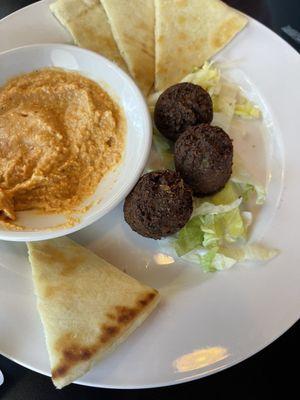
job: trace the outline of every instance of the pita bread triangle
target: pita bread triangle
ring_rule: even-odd
[[[105,261],[87,249],[74,242],[70,238],[65,237],[46,241],[28,243],[29,259],[32,266],[33,280],[36,294],[39,313],[43,324],[50,361],[53,382],[57,388],[62,388],[87,372],[94,364],[128,337],[146,318],[158,304],[159,296],[156,290],[142,284]]]
[[[182,78],[192,71],[194,67],[201,67],[205,61],[209,59],[219,51],[232,40],[235,35],[244,28],[247,23],[247,18],[243,15],[228,6],[221,1],[217,0],[155,0],[155,16],[156,20],[155,33],[156,65],[155,90],[160,91],[176,83],[180,82]]]
[[[107,14],[115,40],[132,76],[146,96],[154,84],[155,57],[154,42],[154,4],[153,0],[100,0]]]
[[[99,0],[58,0],[55,2],[50,4],[50,9],[59,21],[71,34],[75,43],[79,46],[99,53],[117,64],[127,72],[127,67],[120,53],[113,37],[109,23],[105,12]]]

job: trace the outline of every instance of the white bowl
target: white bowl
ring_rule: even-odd
[[[151,120],[148,109],[143,96],[131,78],[113,63],[98,54],[74,46],[58,44],[42,44],[17,48],[0,54],[0,86],[4,85],[9,78],[38,69],[46,67],[58,67],[79,72],[100,84],[124,110],[127,126],[125,150],[123,158],[117,169],[107,174],[98,186],[94,194],[82,204],[88,204],[95,200],[95,204],[84,214],[80,216],[80,222],[71,227],[56,227],[65,221],[65,217],[61,215],[47,215],[33,211],[26,211],[18,213],[18,222],[27,228],[21,231],[8,230],[0,225],[0,239],[14,241],[29,241],[42,240],[62,236],[78,230],[91,224],[103,216],[119,204],[131,190],[141,174],[149,156],[152,135]]]

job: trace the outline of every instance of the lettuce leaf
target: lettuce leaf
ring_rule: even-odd
[[[212,98],[214,113],[214,119],[213,124],[221,127],[227,132],[229,128],[233,117],[237,116],[248,119],[257,119],[261,118],[261,112],[258,106],[248,99],[242,92],[238,85],[229,82],[221,76],[221,66],[214,62],[205,62],[201,68],[197,67],[189,74],[182,79],[181,82],[188,82],[199,85],[209,93]],[[161,95],[162,91],[151,94],[148,98],[148,105],[151,113],[153,113],[158,97]]]
[[[259,108],[259,107],[249,100],[244,96],[240,94],[235,105],[234,114],[240,117],[246,118],[249,119],[257,119],[261,118],[261,112]]]
[[[159,133],[159,131],[155,128],[154,127],[153,134],[153,144],[162,164],[162,168],[169,169],[174,169],[174,154],[173,150],[174,144],[169,140]]]
[[[252,222],[252,213],[248,211],[242,211],[241,207],[245,199],[245,189],[248,192],[243,185],[230,181],[226,185],[223,190],[213,196],[202,199],[194,199],[194,211],[192,217],[182,230],[177,235],[168,241],[170,247],[174,249],[177,255],[186,260],[199,264],[205,272],[209,272],[225,270],[230,268],[238,262],[247,261],[265,261],[270,259],[279,254],[277,250],[267,248],[261,245],[246,243],[247,231]],[[256,186],[252,185],[254,191]]]
[[[245,97],[237,85],[227,82],[221,75],[221,70],[216,63],[210,62],[205,62],[201,68],[195,68],[193,72],[183,78],[181,82],[190,82],[199,85],[211,95],[213,101],[214,115],[214,124],[222,127],[226,132],[229,128],[234,115],[244,118],[251,119],[258,119],[262,116],[259,107]]]
[[[181,256],[197,248],[215,248],[224,243],[232,243],[245,238],[246,234],[247,228],[239,208],[242,198],[235,198],[230,204],[216,204],[205,201],[201,203],[197,200],[195,201],[194,212],[192,217],[185,227],[180,230],[174,243],[174,245],[177,255]],[[227,196],[230,189],[224,188],[224,199],[229,200]]]
[[[237,85],[233,85],[226,82],[220,85],[220,89],[218,94],[212,96],[213,104],[214,115],[213,124],[220,127],[227,132],[229,131],[235,111],[236,101],[239,89]]]
[[[237,199],[232,202],[233,203],[225,204],[221,204],[217,205],[211,202],[206,201],[199,205],[198,207],[195,205],[197,201],[194,202],[194,207],[193,216],[200,216],[198,215],[205,216],[211,214],[223,214],[231,211],[239,207],[242,201],[242,198],[237,198]]]
[[[176,240],[174,244],[175,249],[178,256],[181,256],[202,245],[203,237],[204,237],[204,233],[202,229],[202,224],[201,219],[197,218],[192,218],[179,232]]]
[[[238,241],[240,239],[244,239],[246,234],[246,228],[238,206],[230,211],[224,213],[216,214],[208,214],[200,217],[202,225],[202,230],[204,233],[203,241],[202,243],[203,247],[212,247],[218,244],[225,242],[230,243]]]
[[[237,190],[246,202],[248,200],[250,195],[253,193],[256,195],[256,204],[261,205],[265,203],[266,197],[266,190],[264,186],[254,180],[248,172],[243,165],[242,161],[236,154],[234,155],[233,172],[230,181],[235,184]]]
[[[192,216],[188,222],[176,235],[161,242],[162,247],[166,253],[200,264],[205,272],[225,270],[242,261],[263,261],[268,260],[278,254],[277,250],[267,248],[260,245],[246,243],[248,229],[252,222],[253,217],[251,212],[246,210],[250,196],[255,195],[256,204],[260,205],[265,202],[266,194],[265,187],[255,180],[245,169],[242,162],[235,153],[233,171],[231,178],[224,188],[215,195],[203,198],[194,198],[194,208]],[[246,98],[239,87],[226,81],[221,75],[221,70],[216,63],[206,63],[200,68],[195,68],[193,72],[185,77],[181,82],[189,82],[199,85],[210,93],[212,98],[214,111],[213,125],[221,126],[225,131],[229,132],[236,116],[248,119],[257,119],[261,117],[261,112],[255,104]],[[153,147],[156,153],[156,161],[160,159],[159,165],[163,168],[174,169],[174,158],[173,154],[174,144],[154,129],[153,138]],[[157,100],[161,92],[150,95],[148,99],[149,109],[153,111]]]
[[[230,268],[237,263],[237,261],[220,253],[217,248],[215,248],[204,252],[199,250],[195,251],[183,256],[182,258],[187,261],[194,262],[192,263],[200,264],[204,272],[212,272],[226,270]]]
[[[221,191],[210,197],[211,202],[216,205],[224,205],[232,203],[236,200],[237,200],[239,196],[234,184],[230,181],[229,181]]]
[[[250,261],[267,261],[273,258],[279,254],[279,251],[276,249],[268,248],[260,244],[248,244],[241,246],[237,246],[225,247],[220,249],[221,253],[231,258],[236,260],[237,262]]]
[[[214,63],[210,62],[205,62],[201,68],[196,68],[189,74],[183,78],[181,82],[189,82],[200,86],[208,92],[211,96],[216,93],[220,90],[220,86],[221,74],[220,69],[216,67]]]
[[[249,244],[247,245],[237,246],[233,247],[233,246],[225,248],[213,248],[209,250],[197,249],[188,253],[182,257],[185,260],[201,265],[203,272],[212,272],[226,270],[230,268],[239,262],[251,261],[254,262],[264,262],[276,257],[279,253],[279,251],[275,249],[271,249],[257,244]]]
[[[220,271],[229,269],[234,265],[235,265],[237,261],[224,255],[220,253],[215,250],[210,250],[212,251],[207,252],[207,254],[200,256],[200,261],[204,272],[209,272]]]

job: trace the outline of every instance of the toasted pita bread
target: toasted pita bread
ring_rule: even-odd
[[[247,18],[222,2],[218,0],[155,0],[155,12],[156,20],[155,35],[156,57],[156,68],[155,87],[156,91],[164,89],[178,82],[195,67],[200,67],[203,63],[214,55],[233,39],[236,34],[246,26],[247,22]]]
[[[32,266],[33,278],[38,304],[38,308],[44,328],[51,367],[52,379],[57,388],[61,388],[70,383],[88,371],[95,362],[114,349],[123,341],[142,323],[155,307],[160,299],[157,291],[140,283],[136,280],[111,265],[87,249],[65,237],[47,241],[28,243],[29,257]]]
[[[107,14],[115,40],[132,76],[146,96],[154,84],[154,72],[155,66],[154,57],[154,4],[153,0],[100,0]]]
[[[116,62],[120,67],[127,71],[127,67],[120,53],[113,37],[109,23],[105,12],[99,1],[100,0],[58,0],[54,3],[50,4],[50,9],[63,26],[71,33],[74,41],[78,46],[92,50],[101,54],[112,61]]]

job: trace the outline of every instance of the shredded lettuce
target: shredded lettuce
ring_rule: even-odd
[[[234,265],[236,264],[236,260],[235,260],[220,253],[215,249],[215,250],[208,251],[205,255],[200,256],[200,261],[204,272],[210,272],[226,270],[230,268]]]
[[[235,112],[236,100],[239,89],[237,85],[227,84],[229,83],[223,83],[218,94],[212,96],[214,113],[213,125],[219,126],[220,127],[227,132],[228,132],[232,122],[233,117]]]
[[[253,216],[251,212],[249,211],[242,211],[241,213],[241,217],[242,216],[245,228],[248,229],[248,227],[252,224],[253,220]]]
[[[234,115],[249,119],[258,119],[262,116],[259,107],[245,97],[237,85],[227,82],[221,75],[221,70],[216,63],[210,62],[205,62],[201,68],[195,68],[193,72],[186,76],[181,82],[190,82],[194,84],[199,85],[211,95],[213,101],[214,117],[214,124],[221,127],[227,132],[229,128]],[[155,101],[155,96],[151,99]]]
[[[230,83],[222,77],[221,68],[216,62],[205,62],[201,68],[196,68],[189,74],[183,78],[181,82],[188,82],[199,85],[209,93],[212,98],[214,113],[214,119],[213,124],[222,127],[225,131],[229,130],[233,117],[237,116],[248,119],[259,119],[261,116],[261,112],[257,105],[256,105],[245,97],[238,85]],[[162,92],[161,91],[151,94],[148,98],[148,105],[151,113],[153,113],[158,98]]]
[[[241,117],[249,119],[257,119],[261,118],[261,112],[257,105],[256,105],[245,97],[246,96],[240,95],[239,95],[236,103],[235,106],[234,114],[240,117]]]
[[[217,254],[217,248],[213,248],[212,250],[205,252],[207,253],[201,254],[199,256],[199,260],[201,264],[204,271],[207,272],[212,272],[213,264],[215,258]]]
[[[223,214],[231,211],[237,208],[238,208],[242,201],[242,198],[238,198],[229,204],[221,204],[217,205],[211,202],[206,202],[206,201],[202,203],[197,207],[197,200],[195,200],[194,205],[193,217],[200,215],[202,216],[209,215],[214,215]]]
[[[205,251],[197,249],[183,256],[182,258],[188,261],[200,264],[204,272],[212,272],[226,270],[230,268],[239,262],[251,261],[256,262],[267,261],[275,257],[279,254],[278,250],[269,248],[256,244],[249,244],[237,247],[215,248]]]
[[[215,248],[223,243],[229,243],[234,242],[240,239],[244,239],[247,231],[248,223],[246,224],[239,208],[243,197],[238,197],[233,185],[230,181],[221,192],[210,198],[198,199],[194,199],[194,209],[193,214],[190,220],[178,234],[174,244],[177,254],[181,256],[193,250],[201,247],[207,249]]]
[[[186,225],[177,234],[160,242],[162,250],[168,254],[199,264],[205,272],[220,271],[228,269],[238,262],[249,261],[266,261],[277,255],[279,251],[259,245],[247,243],[247,232],[252,223],[253,215],[247,208],[249,199],[254,196],[257,205],[265,203],[266,193],[264,186],[257,182],[246,170],[242,162],[235,153],[234,158],[233,172],[229,181],[222,190],[215,195],[203,198],[194,198],[193,213]],[[227,81],[221,76],[221,68],[215,63],[206,63],[200,68],[196,68],[181,81],[199,85],[210,93],[212,98],[214,113],[213,125],[221,126],[225,131],[229,132],[235,121],[241,121],[235,117],[250,119],[257,119],[261,117],[261,112],[255,104],[246,98],[238,86]],[[154,129],[153,136],[153,148],[162,168],[174,169],[174,158],[173,154],[174,144]],[[161,92],[156,92],[148,98],[149,109],[153,111],[157,100]]]
[[[153,129],[153,144],[162,164],[163,168],[168,169],[174,169],[174,154],[173,150],[174,144],[169,140],[159,133],[157,129]]]
[[[175,243],[175,248],[178,255],[182,255],[200,246],[204,248],[214,248],[224,243],[233,243],[241,239],[245,239],[247,228],[244,223],[244,221],[238,206],[229,211],[213,214],[200,215],[193,217],[179,233]]]
[[[173,242],[177,255],[181,256],[202,245],[203,240],[204,236],[204,233],[202,229],[202,222],[200,218],[192,218],[180,231],[176,240]]]
[[[192,73],[183,78],[181,82],[189,82],[200,86],[208,92],[211,96],[219,91],[220,87],[221,74],[220,69],[216,67],[214,63],[209,62],[205,62],[201,68],[195,68]]]
[[[251,195],[256,195],[256,204],[263,204],[265,200],[265,190],[263,186],[255,182],[245,169],[241,160],[236,157],[234,161],[233,175],[223,189],[215,195],[203,198],[194,198],[193,211],[192,217],[184,227],[179,231],[177,235],[164,242],[165,248],[174,249],[177,256],[201,265],[202,269],[207,272],[224,270],[230,268],[238,262],[243,261],[251,261],[268,260],[276,255],[278,251],[255,245],[246,244],[248,229],[252,222],[252,212],[243,209]],[[172,143],[156,132],[154,143],[163,159],[165,167],[173,166],[172,149]],[[169,156],[169,166],[167,161]]]
[[[247,201],[252,193],[255,193],[256,197],[256,204],[261,205],[265,203],[266,197],[266,191],[264,186],[254,180],[245,168],[242,161],[237,154],[234,155],[233,172],[230,181],[235,184],[236,188],[242,196],[245,201]]]
[[[199,264],[205,272],[209,272],[225,270],[230,268],[238,262],[249,261],[266,261],[274,257],[278,254],[277,250],[268,248],[261,245],[247,243],[247,231],[252,222],[252,213],[249,211],[242,211],[243,198],[239,195],[238,191],[233,183],[229,181],[223,190],[214,196],[204,199],[194,199],[194,205],[195,209],[191,218],[185,226],[173,237],[164,241],[165,251],[171,255],[172,249],[183,259]]]
[[[228,257],[220,253],[217,248],[205,251],[196,250],[187,254],[182,257],[184,260],[192,262],[201,265],[202,270],[205,272],[212,272],[226,270],[230,268],[238,262],[235,259]]]
[[[260,244],[248,244],[241,246],[234,246],[222,248],[220,251],[226,256],[236,260],[237,262],[250,261],[266,261],[278,255],[279,251],[275,249],[268,248]]]
[[[236,208],[228,212],[217,214],[216,215],[210,214],[200,217],[202,224],[202,229],[204,233],[203,238],[202,246],[206,248],[212,248],[222,244],[226,242],[231,243],[244,238],[246,231],[240,212],[239,208]]]
[[[178,256],[185,260],[200,264],[204,272],[209,272],[225,270],[230,268],[238,262],[247,261],[265,261],[270,259],[279,254],[277,250],[267,248],[261,245],[247,243],[247,231],[252,222],[252,212],[240,209],[244,202],[244,188],[230,180],[226,185],[223,190],[213,196],[201,199],[194,199],[194,211],[192,217],[180,232],[170,240],[164,242],[165,247],[173,248]]]
[[[221,191],[210,197],[211,202],[216,205],[227,205],[236,201],[239,197],[234,184],[232,184],[230,180]]]

